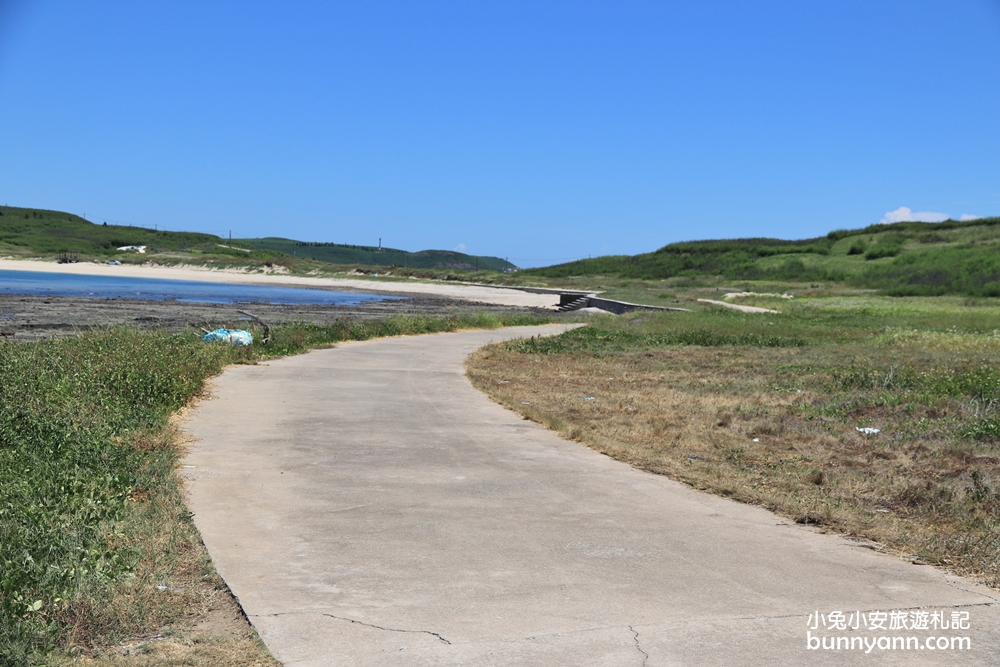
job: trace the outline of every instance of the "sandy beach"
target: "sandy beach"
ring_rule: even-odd
[[[240,327],[239,308],[248,308],[271,324],[306,322],[323,325],[341,318],[361,319],[382,318],[400,314],[441,316],[445,317],[474,311],[498,315],[519,313],[552,314],[558,301],[557,294],[535,294],[513,289],[412,281],[386,281],[346,278],[336,279],[204,269],[199,267],[115,266],[93,263],[60,264],[42,261],[0,259],[0,270],[47,272],[66,274],[183,280],[219,283],[302,287],[403,296],[401,300],[376,301],[355,305],[289,305],[262,303],[248,305],[145,300],[122,298],[101,298],[15,295],[0,295],[0,339],[24,341],[68,335],[93,327],[122,326],[179,331],[190,328]]]
[[[397,295],[425,295],[478,303],[527,308],[555,309],[559,301],[558,294],[536,294],[515,289],[470,285],[423,282],[414,280],[388,282],[368,279],[293,276],[274,273],[252,273],[236,270],[207,268],[191,266],[172,267],[151,265],[130,265],[112,266],[90,262],[63,264],[47,261],[10,259],[0,258],[0,270],[29,271],[87,275],[115,275],[119,276],[243,284],[260,284],[382,293]]]

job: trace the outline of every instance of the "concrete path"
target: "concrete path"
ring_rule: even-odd
[[[926,566],[916,566],[782,520],[768,512],[705,494],[606,458],[517,417],[473,390],[462,373],[464,356],[490,341],[554,330],[538,327],[377,340],[226,371],[186,424],[196,440],[186,461],[194,518],[219,569],[274,655],[287,666],[420,665],[654,666],[659,665],[1000,665],[1000,610],[994,593]],[[955,612],[968,630],[827,630],[831,612],[862,613],[871,625],[893,610],[906,610],[907,625],[937,611],[950,623]],[[885,650],[876,643],[880,637],[970,637],[969,650],[911,649]],[[809,636],[816,643],[840,636],[874,643],[872,651],[808,649]]]

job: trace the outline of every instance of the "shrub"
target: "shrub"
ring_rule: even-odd
[[[888,234],[879,238],[874,245],[865,252],[865,260],[871,260],[897,256],[900,252],[907,238],[900,234]]]
[[[847,255],[861,255],[865,253],[867,249],[867,245],[864,240],[859,238],[854,241],[848,250]]]

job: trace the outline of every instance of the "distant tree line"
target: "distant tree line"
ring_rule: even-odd
[[[358,245],[333,243],[331,242],[313,242],[295,241],[294,244],[297,247],[331,247],[366,251],[397,252],[407,252],[401,250]]]

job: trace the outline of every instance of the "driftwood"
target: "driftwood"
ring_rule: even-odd
[[[260,344],[267,344],[270,340],[270,328],[263,320],[249,312],[241,310],[237,310],[237,312],[251,318],[253,320],[263,327],[263,338]]]

